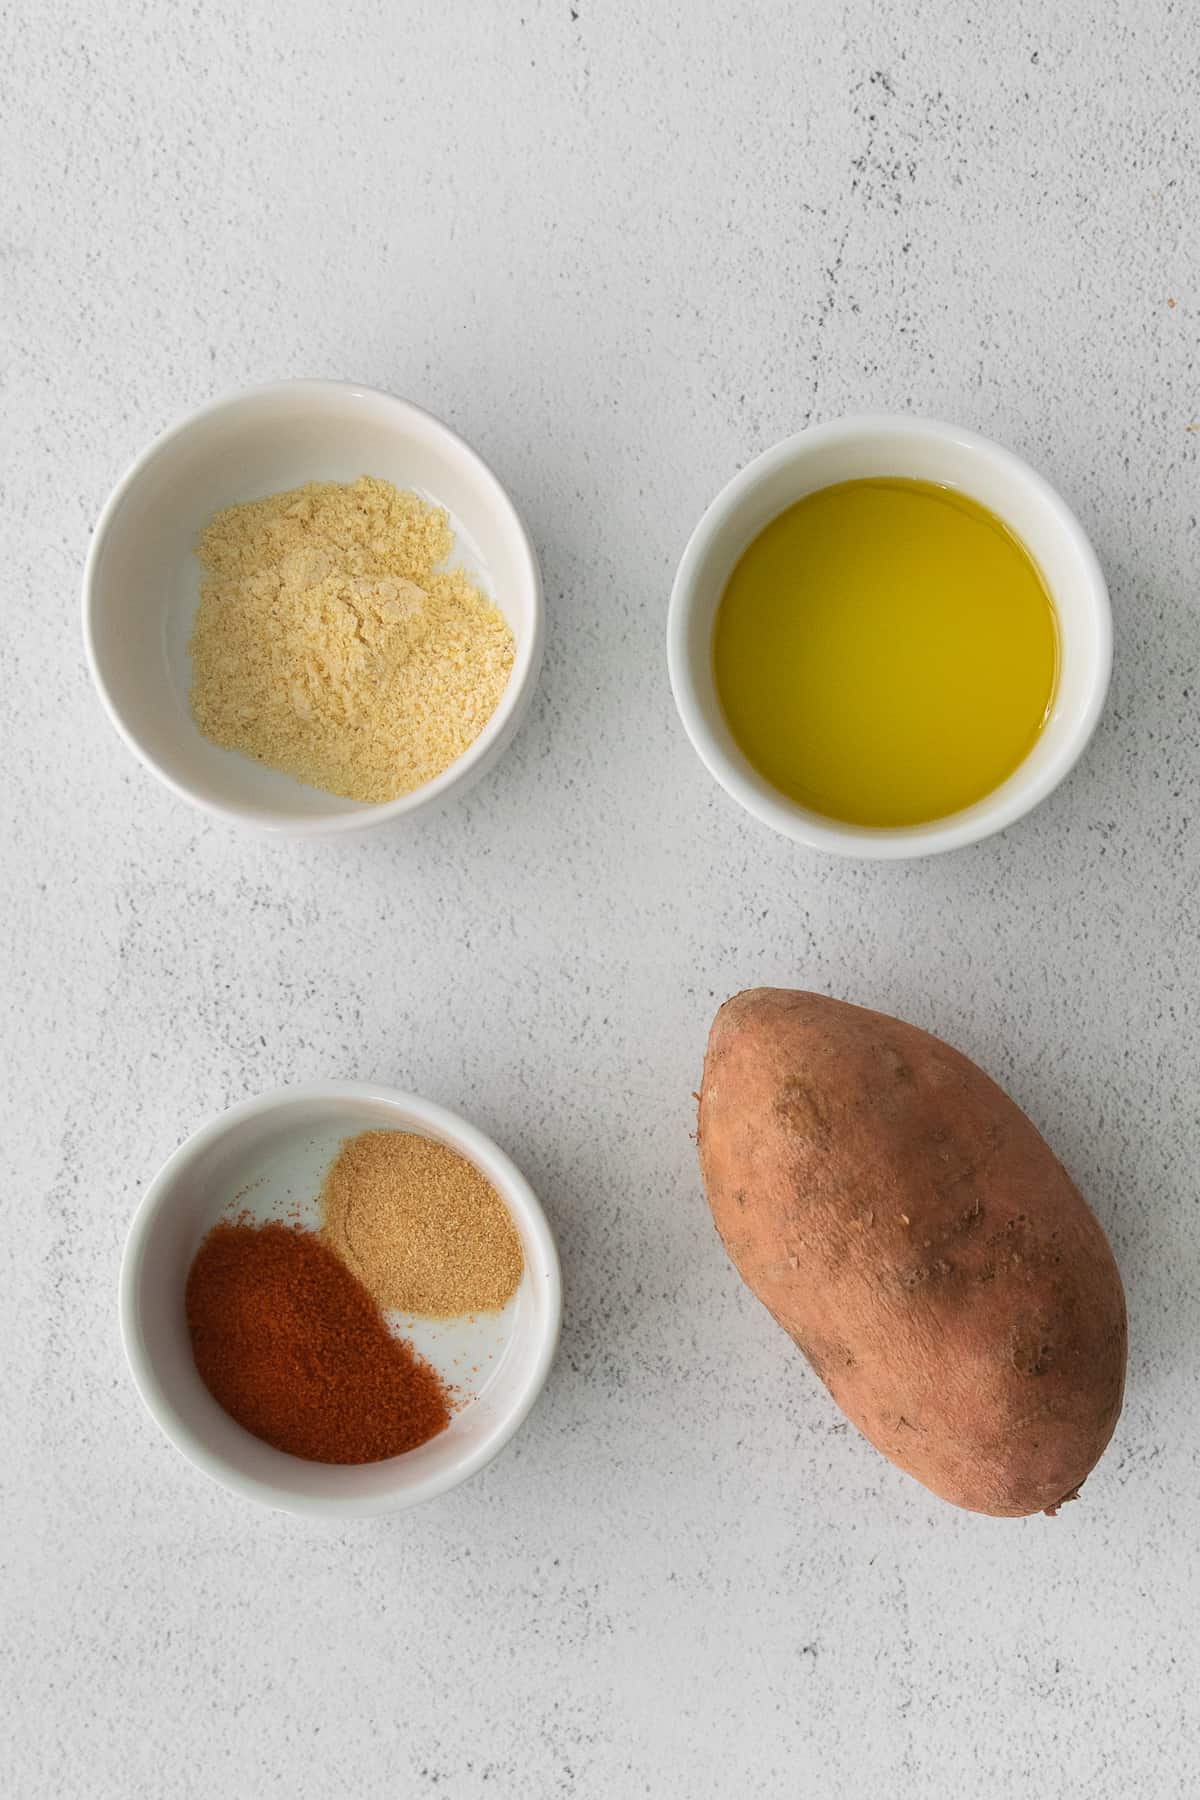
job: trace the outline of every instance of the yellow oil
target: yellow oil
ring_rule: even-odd
[[[968,806],[995,789],[1028,755],[1050,710],[1057,676],[1058,636],[1054,609],[1036,565],[1014,534],[983,506],[955,491],[918,480],[879,478],[842,483],[810,494],[774,519],[740,556],[719,604],[712,656],[718,696],[736,743],[755,768],[782,793],[829,817],[861,825],[893,828],[936,820]]]

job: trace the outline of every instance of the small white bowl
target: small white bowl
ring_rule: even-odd
[[[508,1157],[480,1131],[440,1105],[383,1087],[346,1081],[277,1090],[235,1106],[193,1134],[168,1160],[145,1194],[131,1223],[120,1276],[120,1324],[129,1367],[146,1407],[171,1442],[207,1475],[238,1494],[282,1510],[307,1514],[372,1515],[405,1508],[449,1490],[484,1467],[512,1437],[533,1406],[554,1358],[561,1317],[561,1282],[557,1253],[547,1220],[531,1188]],[[447,1380],[471,1388],[472,1396],[439,1436],[397,1458],[366,1465],[326,1465],[305,1461],[268,1446],[234,1421],[208,1392],[194,1365],[185,1313],[185,1285],[193,1256],[209,1229],[233,1207],[265,1217],[300,1217],[316,1223],[315,1201],[326,1168],[341,1139],[371,1128],[420,1133],[455,1148],[484,1174],[507,1205],[520,1235],[526,1266],[517,1295],[502,1314],[480,1315],[473,1321],[418,1321],[404,1332]]]
[[[691,742],[711,774],[746,810],[774,829],[810,847],[858,857],[894,859],[919,856],[967,845],[1004,828],[1037,805],[1063,780],[1083,751],[1101,715],[1111,673],[1112,621],[1106,584],[1094,552],[1074,515],[1046,481],[1018,457],[968,430],[927,420],[863,415],[808,429],[766,450],[733,478],[706,510],[684,551],[672,591],[668,627],[668,666],[677,708]],[[712,637],[719,600],[741,552],[776,515],[813,491],[847,480],[881,476],[916,478],[956,489],[982,503],[1010,527],[1037,563],[1057,611],[1060,643],[1059,679],[1050,715],[1028,757],[1001,786],[967,809],[928,824],[897,828],[864,828],[823,816],[788,798],[755,770],[732,739],[716,694],[712,666]]]
[[[295,837],[358,830],[410,815],[464,788],[492,767],[516,732],[536,685],[544,642],[542,589],[536,554],[514,505],[489,467],[449,428],[408,401],[349,383],[296,380],[255,387],[207,404],[158,438],[136,461],[108,500],[94,534],[83,580],[84,640],[91,675],[114,726],[145,765],[181,797],[227,819]],[[447,509],[454,534],[453,562],[464,567],[503,614],[514,636],[514,666],[500,704],[475,742],[437,778],[395,801],[367,806],[319,791],[205,739],[191,716],[189,643],[199,591],[200,569],[194,548],[201,529],[223,507],[317,481],[351,481],[361,474],[375,475]]]

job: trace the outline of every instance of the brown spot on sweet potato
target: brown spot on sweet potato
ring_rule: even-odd
[[[956,1273],[954,1265],[944,1258],[937,1258],[930,1261],[913,1264],[899,1272],[900,1285],[909,1292],[926,1285],[938,1285],[943,1284]]]
[[[828,1148],[830,1140],[829,1117],[819,1094],[810,1085],[800,1081],[793,1081],[783,1088],[775,1102],[775,1112],[789,1134],[814,1143],[821,1148]]]
[[[839,1374],[847,1372],[856,1366],[856,1356],[847,1344],[831,1342],[791,1332],[793,1340],[820,1379],[830,1388]]]
[[[978,1229],[983,1219],[983,1209],[981,1201],[976,1197],[966,1208],[944,1223],[933,1227],[930,1236],[922,1239],[922,1247],[944,1250],[964,1245]]]
[[[1012,1365],[1020,1374],[1028,1376],[1041,1376],[1047,1374],[1055,1363],[1055,1347],[1035,1334],[1021,1333],[1014,1339],[1011,1357]]]
[[[982,1223],[983,1213],[982,1201],[977,1196],[968,1207],[961,1213],[957,1222],[957,1234],[963,1238],[969,1235]]]
[[[914,1080],[913,1071],[908,1061],[896,1046],[885,1041],[878,1044],[878,1055],[893,1080],[898,1083],[911,1085]]]

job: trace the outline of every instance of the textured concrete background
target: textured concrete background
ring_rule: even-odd
[[[269,7],[18,3],[4,12],[2,154],[4,971],[3,1314],[4,1793],[19,1796],[944,1796],[1192,1795],[1198,1730],[1197,1180],[1198,430],[1197,34],[1185,2],[758,0],[751,4],[355,0]],[[548,578],[549,658],[532,717],[499,771],[456,809],[379,841],[298,848],[241,837],[186,810],[130,760],[92,699],[79,648],[76,587],[92,521],[125,462],[172,417],[224,388],[282,374],[349,375],[414,398],[451,421],[497,465],[532,525]],[[797,426],[857,408],[913,409],[970,424],[1031,457],[1077,506],[1111,579],[1117,622],[1116,686],[1097,741],[1069,784],[1025,824],[975,850],[904,868],[815,860],[752,824],[708,781],[675,723],[663,662],[664,609],[674,562],[703,504],[744,459]],[[941,1507],[859,1441],[724,1260],[701,1200],[689,1130],[706,1026],[719,999],[758,981],[807,984],[896,1012],[949,1037],[1003,1081],[1052,1139],[1112,1233],[1130,1293],[1130,1397],[1115,1443],[1081,1501],[1056,1522],[990,1523]],[[519,1441],[475,1483],[408,1518],[333,1528],[254,1510],[194,1474],[144,1416],[121,1363],[114,1290],[127,1217],[163,1157],[208,1114],[270,1084],[327,1074],[392,1080],[463,1108],[511,1150],[542,1193],[564,1252],[569,1314],[552,1383]]]

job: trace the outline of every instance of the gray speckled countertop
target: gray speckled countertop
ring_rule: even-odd
[[[4,316],[2,708],[5,896],[2,1365],[4,1793],[29,1797],[490,1796],[1180,1796],[1194,1793],[1198,1723],[1197,1352],[1200,696],[1197,33],[1183,2],[859,0],[637,6],[626,0],[178,5],[15,1],[4,18],[0,264]],[[530,720],[496,775],[441,816],[369,842],[297,847],[241,836],[183,808],[128,757],[91,695],[79,644],[76,588],[92,522],[122,466],[167,420],[230,385],[299,373],[350,375],[427,404],[492,459],[532,525],[548,582],[549,658]],[[1097,740],[1066,786],[1025,823],[976,849],[910,867],[819,861],[755,826],[708,781],[674,718],[663,659],[665,597],[680,548],[705,502],[745,458],[804,423],[860,408],[911,409],[971,425],[1029,456],[1075,504],[1110,576],[1118,631],[1114,691]],[[1051,1138],[1113,1236],[1131,1301],[1130,1397],[1113,1446],[1078,1504],[1056,1521],[989,1522],[945,1509],[861,1443],[723,1258],[701,1196],[689,1132],[706,1026],[719,999],[755,982],[811,985],[897,1013],[949,1037],[1003,1082]],[[336,1527],[255,1510],[193,1473],[146,1418],[122,1366],[114,1300],[120,1249],[134,1201],[165,1155],[206,1115],[271,1084],[327,1074],[392,1080],[463,1109],[512,1151],[542,1194],[564,1255],[568,1308],[561,1354],[542,1402],[514,1445],[474,1483],[408,1517]]]

